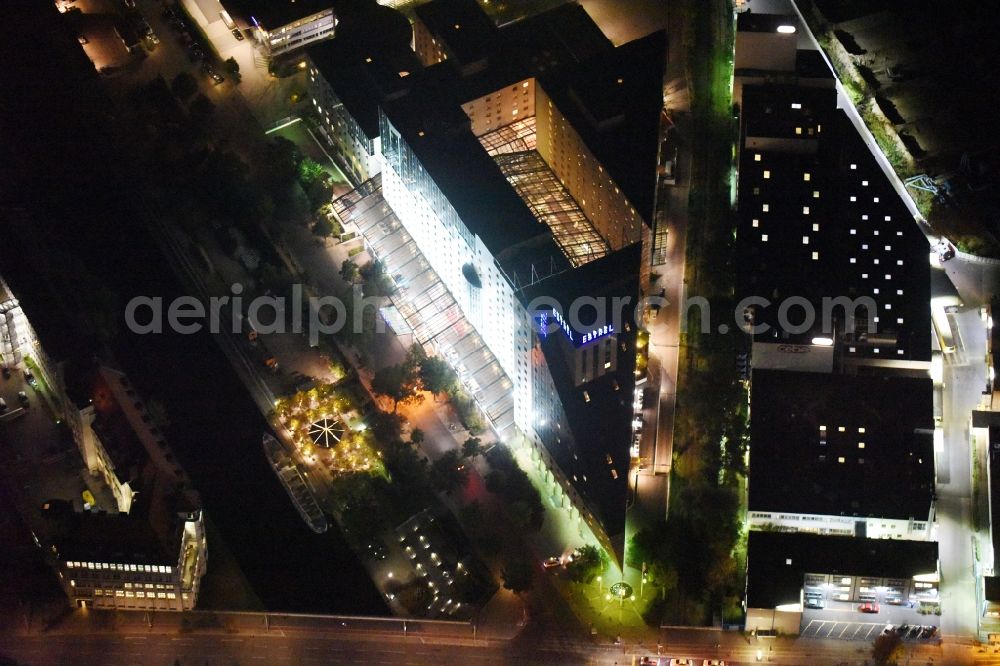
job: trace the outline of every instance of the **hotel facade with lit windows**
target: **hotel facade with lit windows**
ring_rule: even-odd
[[[377,152],[378,173],[333,205],[344,223],[357,225],[374,257],[382,262],[397,288],[392,300],[401,322],[428,351],[447,358],[501,440],[523,451],[545,475],[548,502],[567,511],[579,527],[580,538],[598,540],[610,553],[623,554],[626,494],[644,377],[635,375],[637,322],[633,318],[649,268],[665,46],[662,32],[615,48],[575,4],[498,31],[473,1],[436,0],[417,9],[416,35],[443,50],[417,49],[421,67],[392,72],[379,50],[359,54],[355,69],[380,95],[374,108],[354,105],[358,127],[377,119],[377,137],[366,135]],[[352,92],[337,73],[327,78],[318,49],[334,49],[338,38],[310,52],[310,75],[325,81],[313,87],[318,106],[328,107],[332,98],[322,90]],[[578,41],[568,40],[546,56],[553,61],[540,68],[535,47],[568,21],[581,24]],[[598,303],[580,311],[570,305],[586,297]],[[629,304],[615,313],[610,302],[616,298]]]

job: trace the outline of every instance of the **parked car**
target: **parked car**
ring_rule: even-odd
[[[689,659],[670,659],[669,666],[694,666],[693,660]]]
[[[935,250],[938,256],[939,262],[943,263],[955,257],[956,253],[956,247],[945,238],[941,238],[935,246]]]
[[[0,397],[0,412],[5,411],[7,408],[7,404],[4,398]]]
[[[25,368],[23,371],[24,378],[30,385],[35,386],[38,384],[30,368]]]
[[[890,624],[887,624],[883,629],[881,633],[883,635],[888,635],[892,633],[895,633],[895,629],[894,625]]]
[[[26,406],[30,403],[27,394],[23,391],[19,391],[17,395],[19,400],[22,405]]]
[[[87,44],[89,43],[89,39],[84,35],[82,34],[77,35],[78,43],[82,45]]]
[[[243,41],[244,37],[240,29],[236,28],[234,28],[231,32],[235,38],[239,41]]]
[[[716,660],[703,660],[703,666],[725,666],[726,662],[723,660]]]
[[[213,81],[217,85],[223,83],[225,79],[223,75],[222,75],[217,71],[213,71],[210,75]]]
[[[549,569],[558,567],[562,565],[562,561],[560,557],[552,556],[545,559],[542,564],[545,569]]]
[[[880,611],[879,604],[875,602],[865,602],[858,607],[858,611],[865,613],[879,613]]]
[[[919,637],[925,639],[933,637],[937,631],[937,626],[923,626],[920,632]]]
[[[821,596],[817,595],[806,595],[804,604],[806,608],[815,609],[821,609],[825,608],[825,602]]]

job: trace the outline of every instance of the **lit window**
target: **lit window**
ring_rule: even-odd
[[[763,234],[761,235],[761,239],[763,242],[767,242],[768,240],[768,236],[767,234]]]
[[[764,212],[768,212],[769,210],[769,204],[765,204],[762,204],[762,211]]]
[[[818,260],[819,258],[819,254],[817,251],[813,251],[812,254],[812,260]]]
[[[757,219],[753,219],[752,222],[752,227],[755,228],[759,227],[759,220]]]
[[[825,432],[827,428],[826,427],[825,425],[821,425],[820,424],[819,429],[821,432]]]
[[[849,261],[849,263],[854,264],[856,264],[856,258],[852,257],[851,257]]]
[[[764,170],[763,174],[763,178],[765,179],[769,179],[771,175],[769,170]]]
[[[850,229],[850,234],[852,235],[856,235],[856,229]]]
[[[808,215],[810,212],[810,210],[808,206],[804,206],[802,210],[803,215]]]
[[[875,203],[879,203],[880,200],[879,197],[875,196],[877,197],[873,197],[873,202]]]
[[[796,103],[795,102],[791,103],[791,108],[794,109],[800,109],[802,108],[800,103]]]
[[[803,175],[803,180],[806,181],[810,181],[811,179],[811,174],[807,172],[806,171]]]
[[[857,165],[855,164],[851,164],[850,167],[851,170],[855,170],[857,169]]]
[[[838,428],[838,432],[844,432],[846,431],[846,427],[844,426],[839,426]]]
[[[865,443],[863,442],[859,442],[858,444],[858,448],[860,449],[864,449],[865,447]]]
[[[862,182],[862,186],[867,187],[869,183],[867,180],[863,180]]]
[[[850,201],[852,202],[856,202],[857,198],[857,197],[853,195],[850,197]]]
[[[813,191],[813,198],[817,198],[817,200],[820,196],[820,192],[818,191]]]
[[[838,463],[844,464],[846,461],[845,457],[841,456],[839,457],[838,458]]]
[[[759,153],[755,153],[754,157],[754,161],[758,161],[757,162],[761,161],[762,157],[763,156]]]
[[[800,127],[796,127],[795,130],[795,134],[797,135],[801,135],[802,133],[802,128]]]
[[[804,245],[808,245],[809,241],[809,237],[807,236],[803,236],[802,238],[802,242]]]
[[[887,215],[884,218],[885,221],[891,221],[891,216]]]
[[[818,232],[820,228],[818,223],[814,223],[813,225],[812,223],[812,229],[814,232]]]

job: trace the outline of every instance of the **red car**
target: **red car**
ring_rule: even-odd
[[[860,612],[869,613],[879,613],[880,609],[878,603],[871,602],[867,602],[860,605],[858,609]]]

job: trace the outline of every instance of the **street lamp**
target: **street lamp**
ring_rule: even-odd
[[[599,585],[599,593],[603,591],[602,576],[598,575],[596,579]]]

